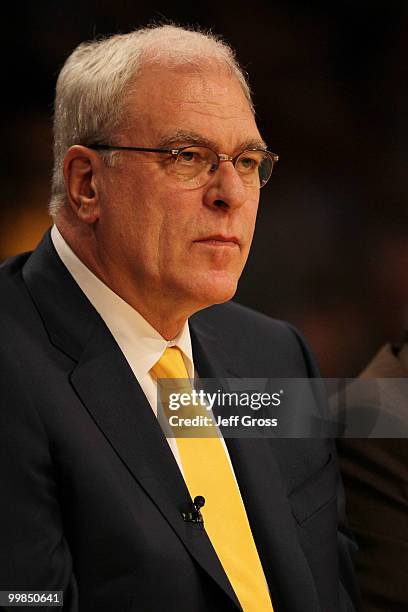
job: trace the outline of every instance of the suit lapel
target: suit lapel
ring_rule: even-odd
[[[239,608],[239,604],[223,569],[205,532],[200,530],[199,535],[196,526],[184,522],[181,514],[192,503],[189,494],[172,453],[155,416],[142,390],[114,339],[105,324],[91,305],[57,256],[48,234],[42,243],[29,259],[23,270],[23,277],[46,328],[51,342],[73,359],[73,368],[70,374],[70,381],[86,409],[126,467],[153,502],[190,553],[201,566],[218,584]]]
[[[274,454],[275,440],[271,438],[226,438],[225,440],[252,530],[275,607],[280,610],[300,611],[311,610],[318,612],[320,607],[312,573],[299,542],[295,523],[285,489]],[[218,341],[216,330],[194,318],[190,322],[194,360],[200,377],[217,379],[211,383],[222,390],[223,386],[223,378],[234,377],[243,378],[247,377],[246,364],[237,362],[236,356],[228,356]]]

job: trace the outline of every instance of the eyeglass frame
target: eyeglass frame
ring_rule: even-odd
[[[268,154],[272,160],[272,168],[271,173],[267,181],[262,185],[260,185],[259,189],[266,185],[270,178],[275,163],[277,163],[280,156],[266,149],[256,148],[245,148],[240,153],[233,157],[225,154],[219,154],[210,147],[204,145],[192,144],[173,149],[146,148],[142,147],[121,146],[97,144],[90,145],[83,145],[94,150],[123,150],[158,153],[164,153],[171,154],[176,161],[179,155],[183,150],[195,147],[199,147],[208,149],[216,155],[218,159],[218,164],[216,170],[218,170],[220,163],[226,161],[231,161],[235,169],[237,159],[244,153],[247,151],[259,151]]]

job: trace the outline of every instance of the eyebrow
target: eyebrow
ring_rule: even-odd
[[[198,133],[187,131],[179,130],[169,135],[164,137],[159,140],[158,147],[163,148],[171,148],[185,145],[194,144],[200,146],[206,146],[216,151],[218,147],[215,142]],[[238,151],[242,151],[246,149],[266,149],[267,147],[265,143],[262,139],[247,139],[249,140],[242,141],[237,148]]]

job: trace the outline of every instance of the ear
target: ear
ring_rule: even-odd
[[[95,151],[79,144],[70,147],[64,159],[64,165],[63,169],[68,198],[71,208],[80,221],[89,224],[94,223],[99,217],[100,199],[98,189],[98,184],[103,168],[104,162]]]

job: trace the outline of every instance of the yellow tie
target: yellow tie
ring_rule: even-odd
[[[272,605],[265,578],[241,496],[220,437],[180,437],[176,439],[186,483],[192,499],[199,495],[205,497],[205,505],[201,510],[204,520],[205,529],[244,612],[273,612]],[[180,349],[170,346],[151,370],[153,377],[157,379],[184,379],[182,384],[177,383],[177,389],[189,393],[192,389]],[[195,408],[195,414],[210,415],[203,407]],[[215,435],[214,424],[210,433],[207,429],[206,435]],[[162,398],[162,403],[166,404],[166,399]]]

